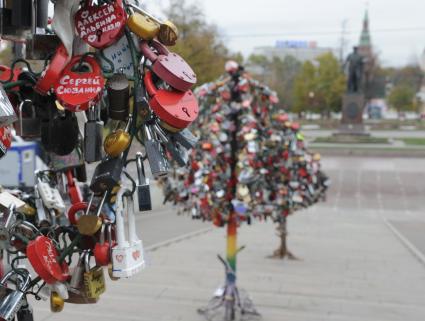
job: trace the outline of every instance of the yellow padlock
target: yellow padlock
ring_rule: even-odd
[[[60,297],[58,293],[54,292],[51,292],[50,299],[50,308],[52,312],[57,313],[62,311],[64,307],[64,300]]]
[[[158,26],[158,30],[155,36],[157,37],[160,42],[166,46],[174,46],[179,37],[178,29],[175,24],[168,20],[164,22],[161,21],[149,13],[135,5],[130,3],[131,8],[137,11],[137,13],[145,17],[145,19],[148,19],[150,23],[154,22]],[[141,20],[137,25],[136,30],[141,29],[141,25],[147,22],[142,23]],[[151,40],[154,38],[146,39],[140,36],[143,39],[147,40]],[[132,30],[132,31],[138,35],[138,33]],[[132,25],[136,26],[133,21]],[[128,25],[131,30],[131,27],[128,23]],[[130,16],[129,20],[132,17]],[[142,18],[137,18],[140,19]]]
[[[128,132],[132,122],[132,118],[130,115],[129,117],[127,125],[125,129],[118,129],[113,132],[106,137],[104,143],[104,149],[107,155],[114,158],[120,156],[130,145],[131,141],[131,137]]]
[[[103,196],[101,201],[98,206],[96,215],[89,214],[92,204],[94,198],[93,194],[91,198],[88,206],[85,215],[80,216],[77,222],[77,228],[81,235],[91,236],[94,235],[98,231],[99,231],[103,223],[102,219],[100,218],[100,214],[104,203],[108,195],[107,191]]]
[[[88,299],[98,299],[106,290],[105,280],[104,275],[103,268],[98,266],[90,268],[90,256],[88,252],[85,257],[85,271],[83,276],[84,282],[85,293]]]
[[[134,13],[129,16],[127,21],[127,25],[130,30],[139,37],[144,40],[148,41],[152,40],[159,34],[160,30],[160,25],[149,17],[146,16],[139,13]]]

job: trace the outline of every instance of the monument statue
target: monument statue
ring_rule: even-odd
[[[347,69],[348,64],[348,72],[347,93],[362,93],[362,85],[364,69],[364,57],[358,53],[358,47],[354,47],[352,53],[348,56],[346,61],[344,65],[344,69]]]

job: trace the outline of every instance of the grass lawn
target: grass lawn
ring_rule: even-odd
[[[425,138],[402,138],[401,140],[407,145],[425,146]]]
[[[319,137],[314,140],[314,143],[331,143],[340,144],[344,143],[353,144],[389,144],[389,142],[387,138],[372,137],[364,136],[352,136],[346,135],[348,136],[337,136]],[[425,145],[425,141],[424,139],[424,143]]]

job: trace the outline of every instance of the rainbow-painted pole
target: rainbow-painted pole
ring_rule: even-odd
[[[237,244],[237,224],[236,213],[231,213],[229,219],[227,226],[227,260],[230,266],[235,274],[236,276],[236,266]]]

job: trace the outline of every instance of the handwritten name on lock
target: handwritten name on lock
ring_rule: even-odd
[[[120,1],[99,6],[89,5],[85,5],[75,14],[75,22],[77,34],[86,42],[90,45],[96,48],[103,48],[115,42],[122,33],[125,26],[126,15]]]
[[[108,60],[112,61],[114,67],[114,71],[123,70],[124,74],[130,77],[133,76],[134,72],[133,64],[131,55],[130,46],[126,37],[127,36],[123,36],[119,41],[109,47],[108,47],[103,50],[103,54]],[[106,69],[110,68],[109,63],[101,57],[101,63],[103,68]]]

